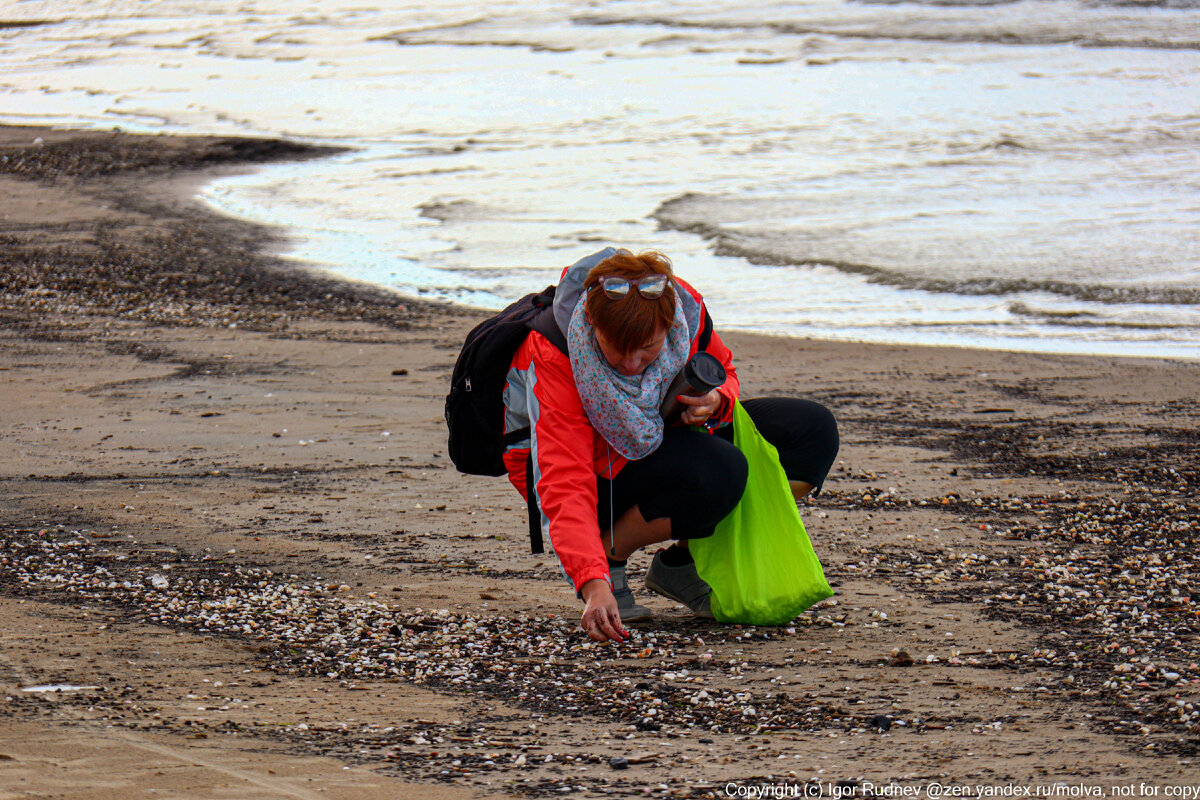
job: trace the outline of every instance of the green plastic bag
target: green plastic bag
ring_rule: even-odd
[[[757,625],[783,625],[812,605],[833,595],[805,529],[776,448],[764,439],[740,403],[736,403],[733,416],[735,445],[744,453],[749,465],[747,485],[739,505],[717,526],[714,535],[688,543],[700,576],[712,587],[711,609],[717,621]]]

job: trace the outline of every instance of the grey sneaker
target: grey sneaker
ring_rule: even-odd
[[[610,576],[612,580],[614,597],[617,601],[621,622],[638,622],[647,620],[652,617],[652,612],[648,609],[637,604],[636,600],[628,584],[626,574],[626,567],[609,567]]]
[[[711,587],[699,576],[694,563],[675,567],[668,566],[663,562],[661,550],[654,557],[645,577],[645,585],[652,591],[683,604],[690,608],[697,617],[712,619],[710,604]]]

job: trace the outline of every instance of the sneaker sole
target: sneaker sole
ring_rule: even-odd
[[[621,615],[621,623],[635,623],[648,621],[653,618],[653,612],[648,609],[644,609],[638,612],[634,612],[629,616]]]

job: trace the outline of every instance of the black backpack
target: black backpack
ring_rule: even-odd
[[[449,430],[448,453],[456,469],[466,474],[500,476],[507,473],[502,457],[508,445],[526,438],[529,432],[527,428],[503,434],[504,416],[503,393],[512,359],[531,330],[538,330],[563,352],[567,352],[567,343],[553,316],[552,305],[556,287],[550,286],[541,293],[527,295],[478,325],[467,335],[453,370],[450,391],[446,398],[444,415]]]
[[[541,293],[527,295],[478,325],[467,336],[453,370],[450,391],[446,398],[444,415],[449,430],[448,453],[455,467],[462,473],[497,477],[507,473],[502,457],[508,445],[522,440],[530,434],[527,427],[504,434],[503,392],[513,357],[531,330],[540,332],[563,352],[567,353],[567,342],[553,315],[553,303],[556,287],[551,285]],[[527,466],[531,544],[534,553],[542,552],[540,521],[532,479],[532,458]]]

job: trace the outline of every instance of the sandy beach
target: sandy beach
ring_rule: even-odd
[[[1194,362],[1076,357],[776,339],[729,333],[745,396],[796,394],[825,402],[840,420],[843,448],[825,491],[801,511],[837,595],[782,629],[707,624],[643,589],[638,596],[657,616],[624,645],[591,645],[575,628],[580,609],[551,555],[529,555],[522,501],[504,480],[459,476],[446,458],[441,404],[461,338],[484,314],[405,298],[307,270],[273,256],[286,234],[214,215],[189,198],[204,181],[273,160],[321,157],[323,152],[281,142],[92,133],[0,127],[0,408],[0,448],[0,798],[349,798],[651,795],[675,797],[747,796],[761,787],[792,787],[809,795],[937,797],[938,787],[1025,787],[1057,797],[1167,797],[1171,787],[1200,785],[1200,597],[1195,556],[1200,523],[1200,365]],[[635,590],[649,557],[630,560]]]

